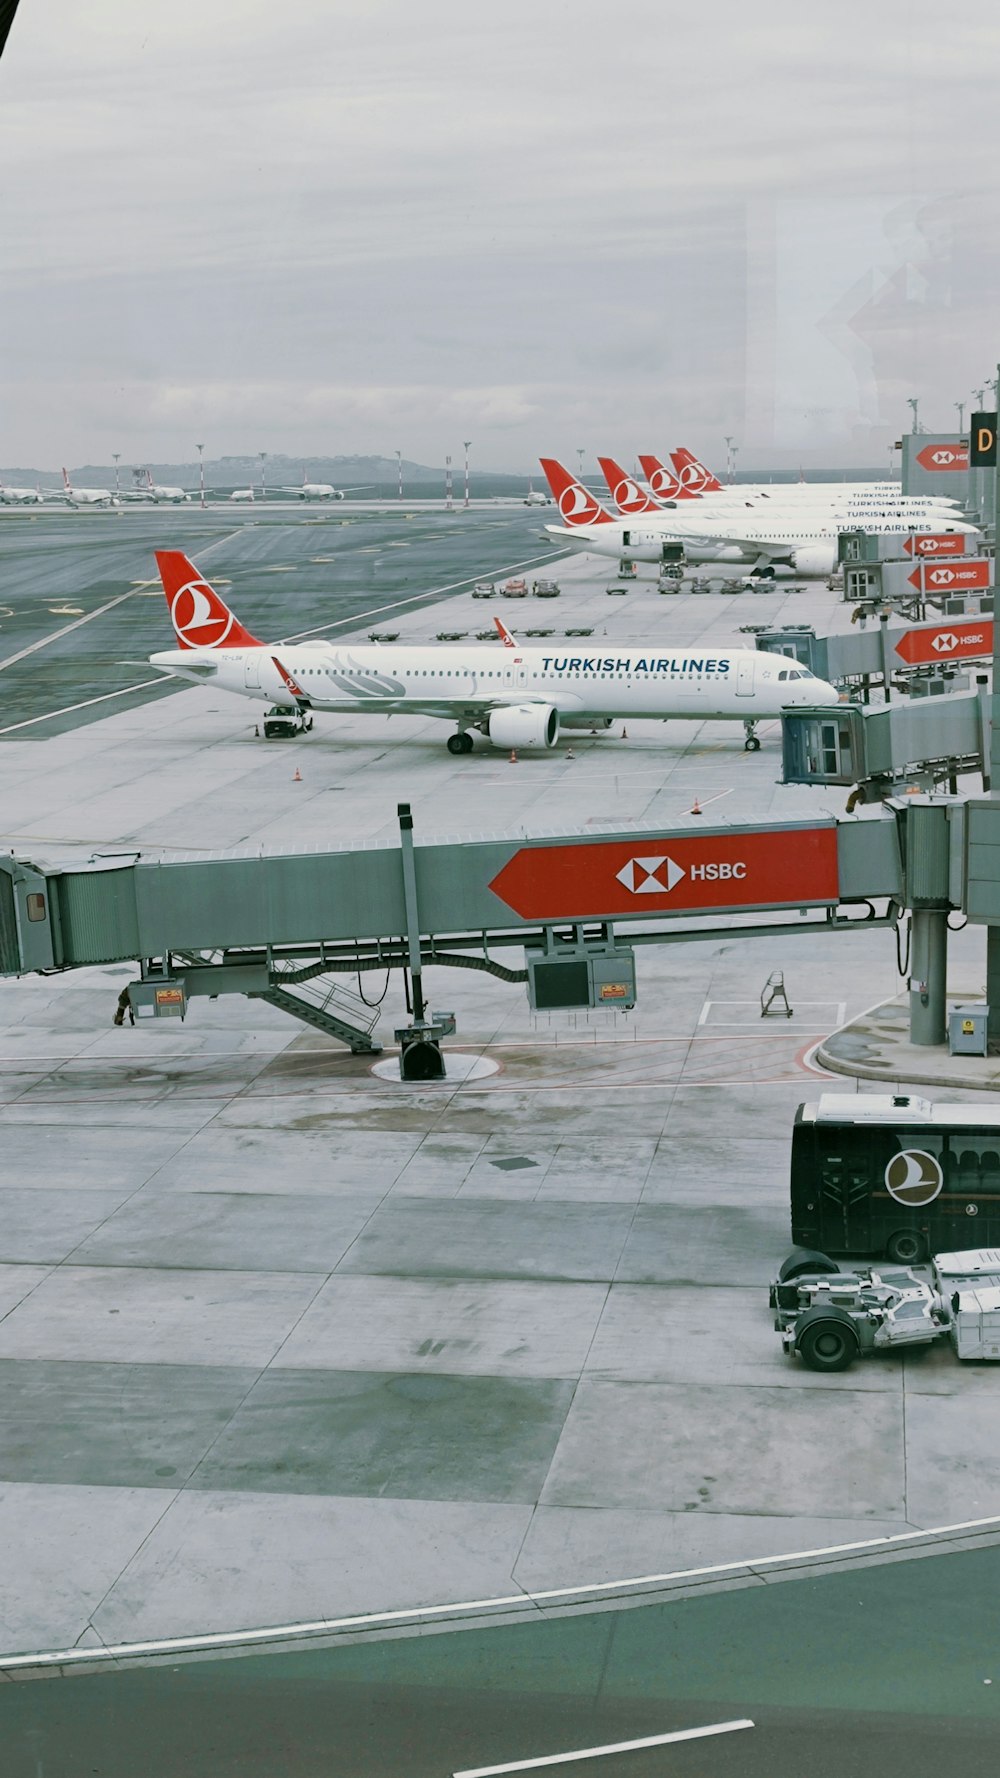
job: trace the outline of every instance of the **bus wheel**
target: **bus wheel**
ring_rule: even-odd
[[[887,1257],[896,1264],[909,1265],[921,1262],[927,1255],[927,1243],[922,1233],[913,1229],[901,1229],[896,1231],[888,1238],[885,1249]]]
[[[814,1309],[806,1313],[797,1324],[796,1333],[798,1349],[807,1368],[821,1372],[837,1372],[847,1369],[859,1354],[860,1347],[852,1318],[847,1311],[829,1307]]]
[[[778,1281],[782,1283],[789,1282],[802,1275],[812,1273],[831,1275],[840,1272],[840,1266],[827,1255],[818,1251],[796,1247],[779,1268]]]

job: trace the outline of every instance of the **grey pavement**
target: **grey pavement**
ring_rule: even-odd
[[[726,921],[708,941],[638,951],[640,999],[634,1014],[531,1015],[522,988],[462,971],[428,970],[432,1002],[456,1009],[456,1047],[500,1064],[487,1080],[404,1087],[258,1001],[195,1001],[183,1026],[111,1028],[126,967],[0,984],[0,1653],[421,1606],[769,1555],[1000,1512],[1000,1478],[993,1470],[1000,1374],[950,1364],[946,1351],[818,1378],[781,1356],[765,1286],[789,1246],[787,1186],[791,1118],[801,1100],[859,1085],[819,1070],[809,1052],[899,992],[891,933],[744,939]],[[776,725],[751,756],[737,727],[630,724],[628,737],[589,738],[515,764],[488,748],[456,761],[431,720],[327,719],[299,746],[256,742],[245,702],[197,688],[107,713],[71,733],[41,728],[0,737],[2,844],[28,856],[393,838],[397,800],[411,800],[420,834],[686,820],[694,797],[734,820],[837,809],[823,793],[782,786]],[[558,566],[564,594],[544,622],[586,624],[601,638],[734,639],[739,623],[779,618],[845,627],[826,589],[660,599],[648,579],[608,601],[606,566],[581,558]],[[756,997],[772,968],[784,968],[795,1017],[760,1020]],[[980,939],[968,931],[953,937],[954,982],[964,995],[981,977]],[[257,567],[291,561],[288,526],[246,536]],[[441,612],[418,605],[400,608],[392,625],[414,641],[436,635]],[[492,608],[455,595],[448,627],[485,628]],[[383,1041],[406,1013],[396,978],[381,1013]]]

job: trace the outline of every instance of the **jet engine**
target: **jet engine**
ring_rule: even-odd
[[[837,550],[834,542],[801,546],[791,553],[791,563],[795,572],[804,577],[826,577],[832,574],[837,565]]]
[[[555,745],[559,730],[559,713],[555,708],[541,704],[528,704],[501,707],[491,712],[488,725],[488,738],[495,747],[503,749],[515,749],[519,747],[532,747],[551,748]]]

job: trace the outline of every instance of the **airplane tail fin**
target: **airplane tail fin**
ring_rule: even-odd
[[[564,524],[569,528],[614,522],[611,516],[600,504],[591,492],[578,480],[571,476],[557,460],[541,458],[540,462]]]
[[[656,456],[640,454],[639,460],[652,492],[660,500],[688,500],[698,497],[683,487],[677,475]]]
[[[66,468],[64,466],[61,471],[65,492],[71,492],[71,486]]]
[[[156,551],[156,559],[178,647],[184,649],[250,648],[263,646],[239,622],[221,598],[184,554],[178,551]]]
[[[723,491],[723,486],[711,471],[690,452],[683,448],[671,453],[671,459],[682,485],[690,491],[698,494]]]
[[[516,648],[517,644],[516,639],[499,616],[495,614],[494,621],[497,631],[505,647],[510,648]]]
[[[661,512],[661,508],[615,460],[608,457],[599,457],[598,461],[617,510],[624,516]]]

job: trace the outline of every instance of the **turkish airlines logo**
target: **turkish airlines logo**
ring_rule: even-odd
[[[685,876],[686,872],[667,856],[630,859],[622,869],[616,873],[616,877],[629,892],[637,895],[669,893]]]
[[[653,472],[650,478],[650,485],[654,493],[663,498],[674,498],[681,490],[682,485],[679,479],[663,467]]]
[[[600,506],[591,494],[578,483],[573,483],[562,491],[558,503],[561,516],[570,524],[579,524],[593,521],[600,516]]]
[[[173,596],[170,606],[171,616],[176,635],[182,646],[193,648],[217,648],[222,646],[234,624],[234,617],[225,607],[216,602],[211,588],[202,580],[187,582]]]
[[[892,1157],[885,1169],[884,1180],[890,1196],[898,1203],[912,1207],[922,1207],[932,1202],[941,1192],[943,1185],[943,1173],[939,1161],[926,1151],[904,1150]]]
[[[708,473],[703,466],[696,462],[689,462],[682,467],[679,478],[681,486],[686,487],[689,491],[698,492],[704,491],[708,485],[710,478]]]
[[[621,510],[645,510],[649,504],[646,497],[635,481],[629,478],[625,478],[616,485],[614,492],[614,500]]]

